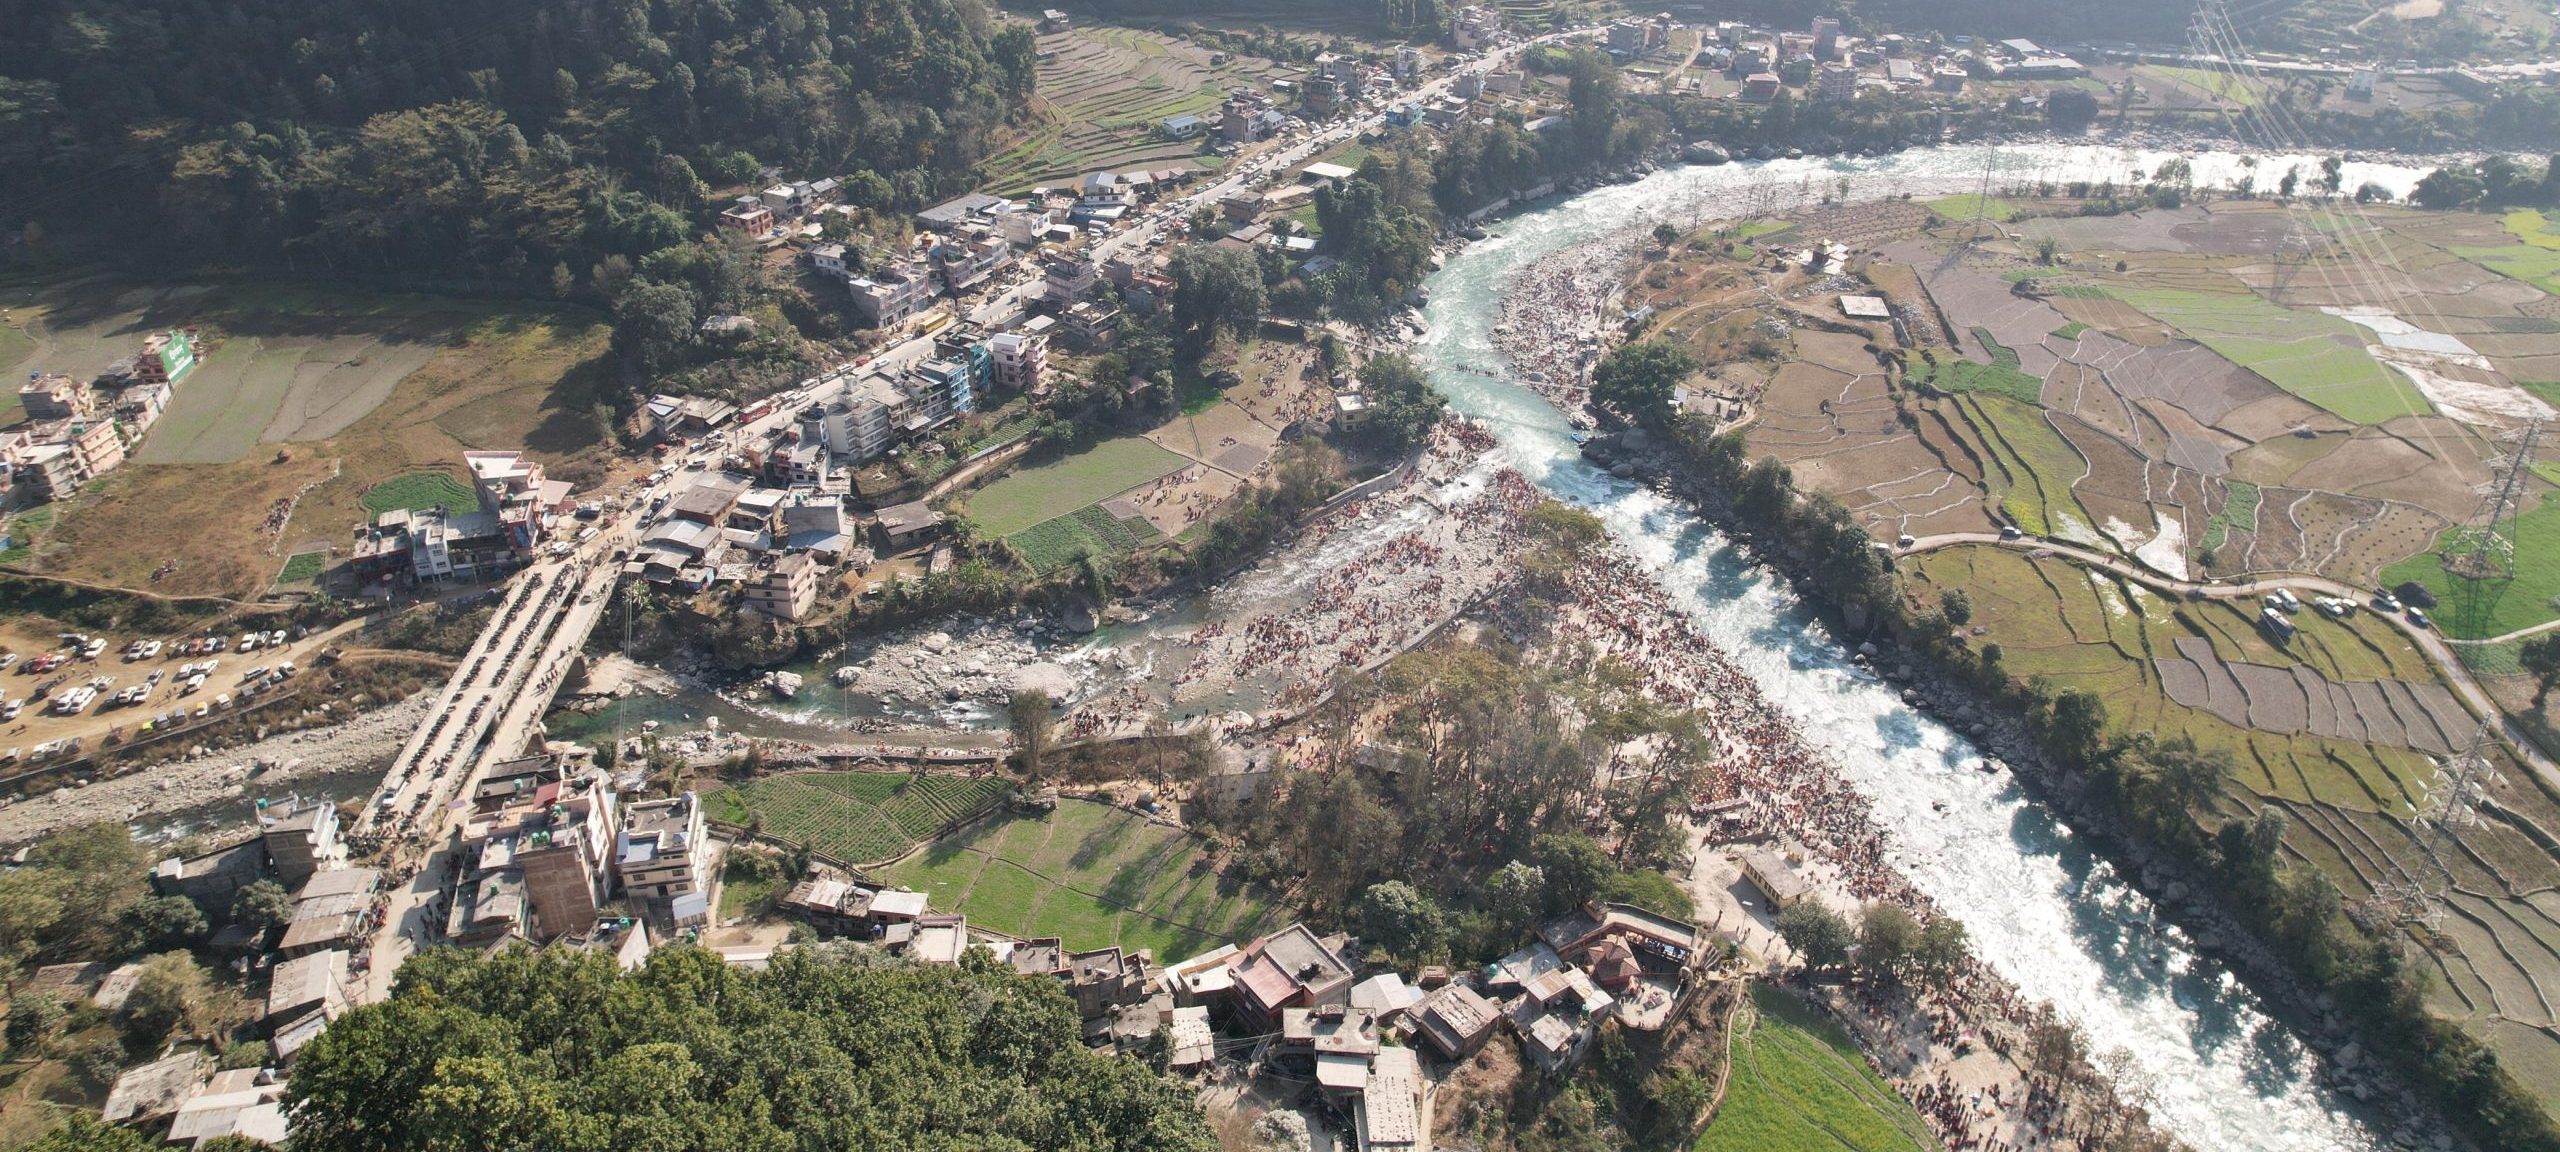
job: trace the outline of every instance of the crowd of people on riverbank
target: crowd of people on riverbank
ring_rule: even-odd
[[[1740,840],[1793,843],[1813,861],[1808,872],[1852,903],[1893,903],[1925,921],[1938,914],[1933,902],[1887,861],[1888,839],[1867,800],[1725,653],[1634,559],[1609,548],[1579,566],[1565,608],[1572,625],[1604,655],[1638,671],[1651,695],[1673,708],[1695,711],[1708,736],[1704,782],[1691,811],[1717,810],[1722,834]],[[1968,1054],[1987,1050],[2003,1058],[1994,1065],[1973,1059],[1955,1079],[1964,1108],[1921,1108],[1950,1148],[2003,1150],[2068,1146],[2051,1139],[2065,1131],[2050,1093],[2030,1093],[2015,1052],[2037,1012],[2008,982],[1969,957],[1957,973],[1931,987],[1902,990],[1868,1004],[1868,1052],[1893,1054],[1904,1067],[1886,1069],[1913,1084],[1935,1083]],[[1606,244],[1567,251],[1527,271],[1507,296],[1502,341],[1521,369],[1549,377],[1530,384],[1560,406],[1580,401],[1554,388],[1555,366],[1581,354],[1576,318],[1603,318],[1613,305],[1625,253]]]
[[[1613,310],[1632,251],[1625,243],[1602,243],[1571,249],[1527,269],[1507,286],[1501,300],[1501,321],[1494,338],[1521,382],[1566,413],[1579,412],[1587,399],[1586,372],[1604,350],[1602,338],[1614,319]]]
[[[1188,638],[1194,653],[1172,681],[1176,709],[1226,695],[1248,681],[1270,684],[1277,711],[1294,711],[1322,696],[1341,672],[1372,666],[1417,641],[1497,584],[1525,543],[1520,517],[1543,498],[1520,473],[1479,463],[1491,437],[1463,420],[1449,420],[1435,434],[1412,478],[1308,529],[1293,547],[1315,560],[1267,598],[1268,607],[1233,624],[1206,625]],[[1416,503],[1427,503],[1440,514],[1414,515]],[[1379,528],[1412,524],[1391,534]]]

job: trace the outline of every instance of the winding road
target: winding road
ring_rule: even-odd
[[[2306,576],[2269,577],[2240,582],[2197,582],[2173,578],[2113,555],[2079,545],[2035,537],[2005,538],[1995,533],[1958,532],[1915,537],[1912,543],[1893,548],[1896,558],[1952,547],[1986,545],[2034,555],[2057,555],[2168,594],[2216,599],[2236,599],[2262,595],[2279,589],[2345,598],[2363,604],[2367,591],[2325,578]],[[2457,657],[2450,642],[2434,629],[2419,626],[2402,615],[2374,612],[2374,617],[2388,621],[2437,664],[2446,680],[2476,718],[2494,722],[2515,756],[2555,789],[2560,789],[2560,764],[2544,753],[2518,724],[2506,716]]]

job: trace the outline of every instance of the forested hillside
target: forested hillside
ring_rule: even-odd
[[[102,228],[154,252],[392,274],[421,279],[556,288],[611,253],[637,258],[683,239],[708,186],[751,180],[762,163],[802,176],[843,175],[855,203],[907,206],[956,188],[1033,82],[1035,50],[1027,28],[1001,30],[978,0],[458,0],[424,5],[378,0],[22,0],[0,26],[0,226],[15,232],[32,219],[48,234],[92,234]]]

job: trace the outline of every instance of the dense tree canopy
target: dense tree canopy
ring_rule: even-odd
[[[51,230],[112,223],[122,236],[150,233],[155,261],[174,243],[208,256],[347,268],[411,278],[551,287],[557,267],[576,279],[608,252],[639,257],[682,239],[705,184],[755,180],[760,163],[808,176],[861,174],[847,186],[911,203],[958,186],[1011,105],[1029,93],[1036,51],[1027,29],[998,30],[977,0],[464,0],[421,7],[378,0],[275,0],[246,9],[194,0],[28,0],[0,28],[0,203]]]
[[[1679,384],[1700,367],[1695,357],[1683,345],[1658,339],[1623,345],[1611,351],[1594,372],[1592,398],[1596,403],[1638,423],[1658,427],[1668,424],[1676,413],[1673,403]]]
[[[691,946],[662,949],[629,974],[603,954],[518,951],[487,959],[457,951],[429,952],[403,968],[394,997],[344,1016],[299,1057],[291,1082],[297,1150],[327,1152],[515,1148],[641,1152],[860,1149],[1205,1152],[1217,1145],[1183,1089],[1135,1061],[1093,1054],[1081,1044],[1075,1008],[1052,979],[1019,977],[977,952],[960,968],[919,967],[840,944],[784,953],[767,973],[742,972]]]

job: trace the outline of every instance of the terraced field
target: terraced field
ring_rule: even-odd
[[[2460,529],[2448,530],[2432,550],[2387,569],[2380,579],[2393,584],[2413,580],[2434,590],[2440,602],[2435,614],[2446,634],[2471,640],[2499,636],[2551,620],[2556,596],[2560,598],[2560,503],[2546,493],[2541,503],[2517,518],[2515,547],[2518,560],[2513,579],[2478,580],[2447,571],[2443,556],[2464,546]]]
[[[1260,84],[1273,68],[1260,60],[1211,65],[1209,52],[1189,43],[1134,29],[1093,27],[1041,37],[1036,106],[1045,120],[1026,138],[982,165],[982,180],[995,192],[1012,193],[1088,171],[1176,164],[1215,168],[1219,158],[1203,154],[1198,141],[1167,140],[1157,129],[1165,118],[1188,113],[1213,119],[1228,90]]]
[[[2323,869],[2353,903],[2379,884],[2429,872],[2407,822],[2426,803],[2448,749],[2468,745],[2472,729],[2416,651],[2394,631],[2361,615],[2341,622],[2304,612],[2294,641],[2278,649],[2251,625],[2252,602],[2185,602],[2164,599],[2065,563],[1985,547],[1941,550],[1910,565],[1922,604],[1945,588],[1963,587],[2013,675],[2100,694],[2115,732],[2189,737],[2234,759],[2220,809],[2232,816],[2273,805],[2288,815],[2287,854]],[[2452,895],[2437,929],[2412,931],[2441,980],[2435,990],[2439,1010],[2478,1025],[2506,1062],[2543,1092],[2560,1092],[2560,1020],[2549,1005],[2560,990],[2560,862],[2560,804],[2527,770],[2502,762],[2450,860]]]
[[[764,777],[739,787],[724,787],[705,794],[706,815],[715,820],[747,826],[760,817],[762,830],[857,865],[892,858],[959,822],[988,810],[1010,789],[1002,778],[851,771],[796,773]]]
[[[1111,806],[1070,799],[1046,815],[1011,814],[988,820],[934,843],[884,870],[886,878],[927,894],[933,908],[963,912],[974,926],[1023,937],[1057,936],[1071,949],[1151,949],[1159,961],[1176,960],[1225,942],[1241,943],[1284,923],[1285,914],[1263,894],[1227,880],[1209,867],[1201,839]]]
[[[2536,285],[2546,292],[2560,295],[2560,231],[2542,213],[2528,209],[2508,213],[2502,220],[2503,226],[2518,242],[2511,245],[2471,247],[2457,250],[2459,254],[2507,276]]]
[[[2488,585],[2447,577],[2435,553],[2474,509],[2510,428],[2559,404],[2560,328],[2543,261],[2560,274],[2560,236],[2543,217],[2219,203],[2115,217],[2021,212],[1979,243],[1968,223],[1938,223],[1874,242],[1850,270],[1898,307],[1899,331],[1867,325],[1870,342],[1912,341],[1898,385],[1927,380],[1946,396],[1867,387],[1859,365],[1829,361],[1811,327],[1837,327],[1831,307],[1793,308],[1809,320],[1765,369],[1729,333],[1765,331],[1774,308],[1751,298],[1778,285],[1684,250],[1636,277],[1672,286],[1648,300],[1754,401],[1750,451],[1789,465],[1801,485],[1839,498],[1874,536],[1966,530],[1965,518],[1989,514],[2032,533],[2115,549],[2162,573],[2189,578],[2314,573],[2357,586],[2415,578],[2438,589],[2440,626],[2456,637],[2497,636],[2560,616],[2560,468],[2541,469],[2520,527],[2517,578]],[[2299,632],[2280,647],[2258,631],[2255,602],[2174,600],[2061,560],[1969,547],[1939,551],[1899,566],[1916,608],[1957,587],[1971,596],[1977,644],[1997,643],[2012,676],[2099,694],[2116,733],[2189,738],[2232,759],[2216,818],[2276,808],[2291,819],[2285,850],[2332,877],[2349,902],[2435,869],[2410,831],[2455,754],[2471,745],[2477,724],[2403,635],[2367,617],[2292,616]],[[2451,899],[2437,925],[2410,930],[2439,974],[2435,1005],[2495,1042],[2500,1059],[2549,1097],[2560,1089],[2560,802],[2531,772],[2503,763],[2448,861]],[[2485,676],[2516,674],[2512,644],[2463,653]]]
[[[2348,420],[2366,425],[2434,411],[2424,396],[2405,379],[2388,371],[2365,351],[2363,330],[2337,317],[2279,307],[2254,294],[2210,294],[2171,288],[2147,288],[2117,285],[2108,290],[2118,298],[2287,391]]]
[[[2093,528],[2094,520],[2073,495],[2072,487],[2087,471],[2086,461],[2047,423],[2041,411],[2001,393],[1961,396],[1957,406],[2006,476],[2006,490],[1999,493],[2001,509],[2027,533],[2104,544]]]

